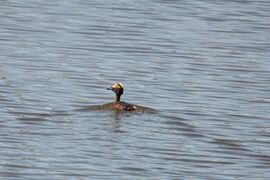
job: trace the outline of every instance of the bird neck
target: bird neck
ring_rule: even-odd
[[[121,101],[120,100],[121,95],[116,95],[115,97],[115,101],[117,102]]]

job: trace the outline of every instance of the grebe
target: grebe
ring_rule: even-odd
[[[106,89],[108,90],[112,90],[115,94],[115,101],[112,103],[111,108],[111,109],[116,110],[132,111],[136,110],[136,106],[125,102],[124,101],[120,101],[121,95],[123,94],[124,90],[122,83],[117,82],[119,83],[115,83],[109,88]]]

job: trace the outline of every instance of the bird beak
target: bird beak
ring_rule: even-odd
[[[106,88],[106,90],[112,90],[111,86],[110,88]]]

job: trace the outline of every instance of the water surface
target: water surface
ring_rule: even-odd
[[[234,0],[218,2],[208,1],[132,1],[128,0],[110,1],[78,1],[5,0],[0,2],[0,175],[1,179],[186,179],[269,179],[270,157],[270,104],[270,60],[270,24],[270,4],[267,0],[251,1]],[[87,109],[92,106],[111,102],[114,95],[104,89],[117,81],[122,82],[126,88],[122,100],[155,109],[159,113],[117,113],[111,111]]]

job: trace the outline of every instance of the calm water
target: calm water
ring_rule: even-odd
[[[212,1],[172,1],[159,0],[141,1],[123,0],[113,1],[107,0],[77,1],[47,0],[1,0],[0,5],[0,178],[5,179],[169,179],[270,179],[270,173],[270,27],[270,2],[266,0],[248,1],[232,0],[216,2]],[[113,94],[104,89],[116,81],[121,81],[125,87],[124,100],[129,102],[156,109],[158,114],[140,113],[124,113],[118,114],[104,110],[81,110],[93,105],[98,105],[112,101]]]

